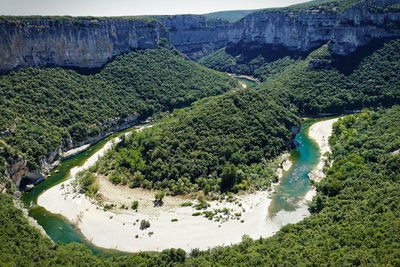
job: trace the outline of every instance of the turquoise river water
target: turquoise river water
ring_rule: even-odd
[[[111,135],[91,147],[87,150],[63,162],[51,172],[49,177],[44,181],[36,186],[29,192],[23,194],[22,199],[24,203],[29,209],[29,215],[35,219],[44,229],[54,242],[67,243],[75,242],[84,244],[96,254],[113,255],[123,255],[127,253],[99,248],[88,242],[76,226],[68,222],[63,216],[51,213],[36,204],[39,195],[46,190],[66,180],[69,176],[69,172],[73,167],[80,166],[92,155],[106,144],[110,140],[128,131],[132,131],[132,128],[125,131]],[[307,177],[308,174],[317,163],[319,156],[319,150],[317,144],[308,137],[308,130],[311,125],[321,119],[309,119],[304,121],[303,120],[301,132],[296,136],[295,140],[299,145],[291,153],[290,159],[293,161],[293,165],[284,175],[280,185],[273,196],[272,202],[269,208],[270,214],[274,214],[281,210],[292,211],[296,209],[296,203],[301,200],[310,188],[310,183]]]

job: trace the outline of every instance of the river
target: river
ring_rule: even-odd
[[[61,243],[68,243],[75,242],[84,244],[96,254],[115,255],[123,255],[127,253],[118,251],[99,248],[94,245],[85,239],[80,230],[66,220],[63,216],[51,213],[42,207],[37,205],[38,196],[43,192],[52,187],[68,179],[70,170],[77,166],[82,166],[85,161],[109,141],[133,129],[132,127],[124,132],[114,134],[92,146],[87,150],[63,162],[55,169],[51,172],[49,177],[43,182],[36,186],[29,192],[23,194],[22,199],[24,203],[29,209],[29,215],[35,219],[42,226],[53,241]],[[311,119],[303,121],[300,133],[296,136],[295,140],[299,145],[291,153],[292,166],[282,177],[281,184],[277,187],[276,192],[272,197],[272,201],[269,210],[272,220],[279,223],[283,218],[288,216],[288,212],[293,214],[297,213],[295,222],[301,219],[302,214],[308,212],[306,202],[303,201],[305,195],[310,189],[310,184],[307,175],[313,168],[317,164],[319,156],[319,150],[317,144],[308,137],[308,130],[311,125],[321,119]]]

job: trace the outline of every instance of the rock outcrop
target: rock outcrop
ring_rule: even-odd
[[[91,137],[82,142],[77,143],[72,140],[65,140],[65,144],[58,147],[53,151],[48,152],[40,161],[40,170],[34,171],[30,170],[26,160],[24,157],[20,156],[10,162],[5,174],[6,176],[10,178],[17,188],[23,191],[32,187],[26,187],[28,186],[37,184],[44,180],[48,173],[54,168],[63,160],[74,155],[72,154],[67,154],[67,157],[64,157],[66,151],[89,144],[90,145],[96,143],[111,134],[115,132],[121,131],[137,124],[139,121],[136,115],[130,115],[125,118],[118,118],[110,120],[99,127],[105,129],[97,136]],[[78,149],[76,154],[82,151]]]
[[[169,42],[173,45],[180,51],[188,56],[192,59],[197,60],[225,46],[227,42],[228,38],[230,23],[227,21],[219,19],[209,19],[204,16],[196,15],[178,15],[174,16],[166,16],[159,19],[167,28],[169,32]]]
[[[21,18],[5,17],[0,20],[0,73],[17,68],[35,66],[59,66],[89,68],[97,68],[102,66],[115,56],[136,49],[156,48],[161,38],[165,38],[181,52],[196,60],[226,45],[228,53],[246,56],[271,55],[278,57],[290,54],[305,54],[329,41],[331,51],[338,55],[346,55],[369,43],[372,39],[400,37],[400,10],[397,6],[399,0],[361,0],[357,4],[344,8],[345,1],[329,2],[302,8],[291,7],[272,11],[266,10],[254,12],[233,24],[221,19],[212,19],[199,15],[160,16],[153,18],[91,18],[53,17]]]
[[[76,19],[70,18],[59,19],[45,18],[8,20],[0,21],[0,71],[6,71],[17,68],[35,66],[58,66],[88,68],[98,68],[117,55],[131,51],[136,48],[153,48],[157,47],[159,39],[168,37],[165,27],[155,20],[123,19]]]
[[[283,12],[284,11],[268,12],[260,11],[246,17],[232,26],[229,32],[228,47],[233,48],[243,53],[247,51],[258,50],[265,52],[270,52],[282,49],[295,52],[305,52],[318,47],[325,43],[330,39],[331,31],[336,24],[337,20],[337,14],[330,12],[312,12],[306,11],[297,13]]]
[[[365,0],[344,9],[340,4],[333,2],[321,5],[317,5],[302,9],[291,8],[273,11],[264,10],[253,13],[247,16],[240,21],[232,25],[229,30],[227,47],[229,52],[233,54],[253,54],[262,53],[265,57],[269,54],[278,53],[286,54],[308,52],[329,41],[331,53],[338,55],[347,55],[354,52],[358,48],[367,44],[374,39],[400,37],[400,9],[394,4],[399,4],[399,0]]]
[[[374,39],[392,38],[400,36],[400,8],[395,8],[394,5],[399,4],[399,0],[369,0],[367,1],[363,1],[345,10],[339,14],[337,23],[332,32],[330,50],[337,55],[347,55],[355,51],[360,47],[366,45]]]

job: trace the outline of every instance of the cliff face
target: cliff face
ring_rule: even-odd
[[[333,4],[326,5],[322,7],[314,7],[298,10],[262,11],[251,14],[236,23],[229,29],[227,50],[239,54],[251,53],[253,51],[261,51],[266,54],[284,50],[288,53],[295,51],[300,53],[310,51],[329,41],[331,50],[334,54],[347,55],[353,52],[359,47],[368,44],[372,39],[400,37],[400,9],[391,6],[400,2],[397,0],[365,0],[344,10],[339,10],[340,6]]]
[[[137,124],[139,121],[136,115],[130,115],[125,118],[117,118],[104,123],[99,127],[106,129],[97,136],[91,137],[80,143],[74,143],[72,139],[64,140],[64,145],[61,145],[54,150],[49,152],[40,159],[40,170],[34,171],[30,170],[24,157],[20,156],[10,162],[5,174],[5,175],[11,179],[18,189],[23,191],[28,189],[30,185],[35,185],[43,181],[50,171],[59,165],[61,161],[81,152],[81,150],[78,150],[74,153],[69,154],[65,157],[65,152],[69,150],[89,144],[94,144],[115,132],[121,131]]]
[[[249,55],[287,53],[306,53],[329,41],[331,50],[334,54],[347,55],[376,38],[400,37],[400,10],[396,5],[399,0],[365,0],[343,10],[340,3],[331,2],[327,4],[298,9],[290,8],[273,11],[260,11],[250,14],[241,20],[233,24],[220,19],[208,19],[204,16],[192,15],[162,16],[156,19],[66,19],[42,18],[14,20],[0,22],[0,72],[22,67],[39,66],[66,66],[86,68],[99,68],[113,57],[136,48],[155,48],[160,38],[166,38],[179,50],[196,60],[226,45],[231,54]]]
[[[342,12],[338,17],[338,22],[332,31],[330,48],[333,53],[339,55],[347,55],[353,52],[359,47],[368,44],[371,40],[376,39],[399,37],[400,35],[400,9],[391,8],[391,5],[399,4],[399,0],[372,0],[368,1],[364,1]]]
[[[33,20],[23,20],[17,23],[9,22],[0,23],[0,71],[7,71],[15,68],[35,66],[72,66],[86,68],[93,68],[100,67],[113,57],[122,53],[128,52],[135,48],[156,48],[160,38],[168,36],[164,27],[158,21],[132,20],[90,20],[78,21],[66,20],[37,19]]]
[[[175,46],[178,50],[187,55],[192,59],[197,60],[204,56],[209,54],[225,46],[228,39],[228,31],[230,24],[228,21],[217,19],[208,19],[204,16],[194,15],[179,15],[175,16],[167,16],[160,19],[160,20],[167,28],[169,32],[169,40],[171,44]]]
[[[331,29],[336,25],[337,17],[335,13],[316,11],[318,12],[301,12],[297,14],[282,12],[257,12],[246,17],[233,25],[229,31],[228,47],[235,47],[242,51],[257,49],[264,49],[269,46],[271,49],[278,48],[283,48],[290,51],[298,51],[302,52],[310,50],[319,46],[326,42],[330,39],[330,35]]]

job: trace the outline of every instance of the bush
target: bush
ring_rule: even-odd
[[[166,194],[164,191],[160,191],[155,194],[155,198],[154,203],[157,205],[161,205],[163,204],[163,200]]]
[[[115,175],[111,175],[109,179],[112,183],[116,185],[121,183],[122,180],[120,175],[113,174]]]
[[[140,223],[140,229],[143,230],[144,230],[150,227],[150,222],[146,220],[141,220]]]
[[[136,210],[138,209],[139,203],[138,201],[133,201],[131,207],[131,209]]]
[[[181,207],[188,207],[193,205],[193,203],[189,201],[183,203],[182,202]]]

